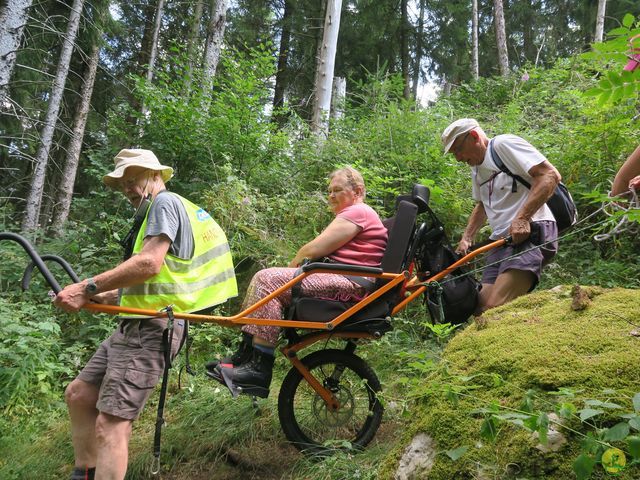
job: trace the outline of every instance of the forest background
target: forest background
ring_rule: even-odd
[[[334,103],[319,127],[314,116],[326,10],[335,1],[289,0],[257,0],[115,1],[8,0],[0,5],[0,138],[0,230],[25,233],[42,253],[62,254],[84,278],[116,264],[121,256],[118,240],[126,234],[133,212],[120,194],[107,191],[100,181],[119,149],[134,146],[153,150],[162,163],[174,166],[175,175],[168,187],[205,207],[228,234],[242,290],[253,272],[262,267],[285,264],[297,247],[321,231],[331,218],[325,202],[326,175],[337,166],[350,164],[364,172],[368,202],[384,216],[391,214],[396,195],[408,191],[415,182],[430,187],[432,207],[447,226],[452,239],[458,239],[472,208],[469,169],[443,153],[439,135],[450,121],[467,115],[478,119],[489,134],[515,133],[529,140],[560,170],[584,218],[599,209],[617,169],[638,144],[640,70],[623,74],[632,35],[640,33],[640,4],[631,0],[523,0],[476,2],[435,0],[347,1],[342,2],[334,74],[346,80],[346,95]],[[63,416],[62,389],[114,325],[110,318],[83,314],[65,316],[51,307],[41,278],[35,278],[30,292],[17,291],[27,259],[19,247],[3,242],[0,270],[0,447],[27,440]],[[559,256],[546,272],[541,287],[573,283],[640,288],[637,233],[595,242],[592,235],[606,231],[620,218],[599,213],[563,238]],[[196,332],[195,356],[204,358],[227,348],[234,333],[209,325]],[[419,101],[425,85],[436,85],[437,96],[429,102]],[[429,328],[406,327],[416,343],[429,334]],[[425,312],[413,310],[406,315],[423,325]],[[221,307],[221,314],[237,311],[239,299]]]

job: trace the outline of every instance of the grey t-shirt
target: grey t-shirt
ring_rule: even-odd
[[[181,259],[187,260],[193,258],[194,248],[194,240],[191,225],[185,208],[181,200],[175,195],[167,191],[162,191],[156,197],[150,207],[147,219],[147,224],[144,237],[164,235],[172,241],[171,245],[169,249],[170,254]]]

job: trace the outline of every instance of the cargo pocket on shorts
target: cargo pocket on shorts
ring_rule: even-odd
[[[148,372],[137,370],[132,368],[128,368],[125,373],[122,386],[122,394],[120,407],[123,413],[127,415],[127,418],[137,418],[156,385],[160,379],[161,372]]]

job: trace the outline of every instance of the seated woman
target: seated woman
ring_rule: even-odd
[[[338,263],[376,267],[380,265],[387,242],[387,231],[376,212],[364,203],[365,187],[362,175],[350,166],[334,171],[329,177],[328,202],[336,217],[317,237],[300,248],[286,268],[272,268],[261,270],[255,274],[247,290],[243,308],[251,306],[292,279],[305,259],[319,259],[326,257]],[[243,327],[243,339],[238,352],[230,358],[207,364],[208,375],[227,384],[231,383],[255,395],[266,397],[271,380],[275,348],[280,332],[280,327],[248,324]],[[301,295],[350,302],[360,301],[366,294],[367,289],[342,274],[311,274],[301,282]],[[289,290],[247,316],[254,318],[282,318],[285,310],[291,303],[291,291]]]

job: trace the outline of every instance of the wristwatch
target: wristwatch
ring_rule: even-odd
[[[93,278],[92,277],[87,279],[86,278],[85,293],[86,293],[91,296],[92,295],[96,294],[97,290],[97,286]]]

